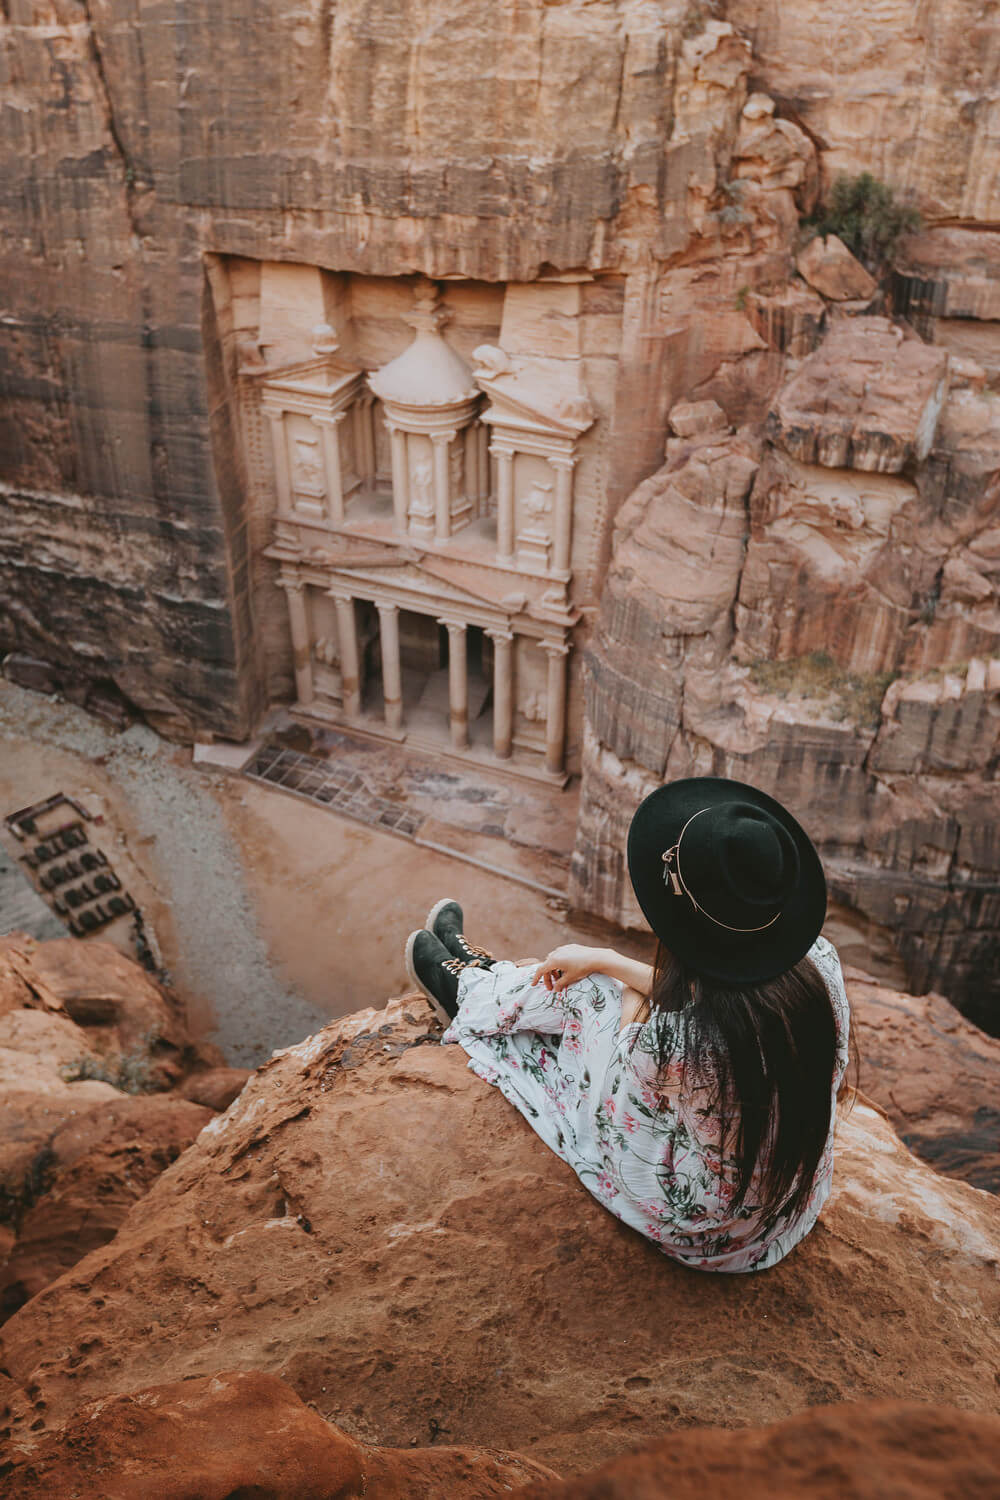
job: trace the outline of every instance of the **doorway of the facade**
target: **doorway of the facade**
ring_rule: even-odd
[[[399,611],[399,655],[402,686],[402,733],[422,739],[448,744],[451,738],[451,716],[449,659],[452,637],[434,616],[403,609]],[[463,634],[467,656],[467,701],[469,744],[491,750],[493,731],[493,643],[481,628],[469,625]],[[362,677],[362,711],[365,717],[383,722],[384,710],[381,655],[377,612],[372,604],[359,603],[359,635],[364,642]]]

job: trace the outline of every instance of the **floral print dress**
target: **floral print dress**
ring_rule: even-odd
[[[839,959],[831,943],[819,937],[809,953],[831,996],[838,1031],[830,1130],[807,1206],[797,1217],[763,1217],[753,1204],[753,1183],[742,1206],[732,1211],[736,1163],[722,1148],[719,1117],[711,1111],[711,1082],[680,1090],[684,1020],[676,1013],[656,1018],[675,1054],[661,1073],[656,1063],[657,1039],[648,1020],[621,1027],[622,984],[596,973],[556,994],[530,984],[533,968],[500,961],[491,969],[465,969],[459,979],[459,1012],[441,1040],[459,1044],[470,1056],[469,1068],[503,1093],[551,1149],[572,1167],[588,1190],[617,1217],[656,1243],[665,1254],[690,1266],[708,1270],[747,1272],[771,1267],[811,1230],[832,1186],[835,1099],[847,1065],[849,1014]]]

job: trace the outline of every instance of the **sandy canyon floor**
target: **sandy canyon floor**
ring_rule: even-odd
[[[328,1020],[374,1004],[408,987],[403,957],[404,940],[439,895],[454,895],[464,903],[471,934],[502,954],[527,956],[585,935],[566,920],[562,903],[514,880],[343,817],[238,775],[193,763],[191,749],[167,743],[141,724],[117,732],[69,704],[27,692],[0,679],[0,817],[62,790],[103,821],[98,830],[122,881],[143,913],[195,1032],[220,1044],[232,1064],[254,1067],[274,1049],[296,1043]]]

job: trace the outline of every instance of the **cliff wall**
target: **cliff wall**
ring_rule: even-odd
[[[0,22],[4,75],[2,284],[4,330],[0,584],[10,601],[0,645],[32,651],[86,677],[108,677],[166,728],[244,733],[266,696],[256,611],[261,608],[241,446],[210,283],[211,257],[232,256],[397,278],[412,273],[512,282],[533,280],[543,268],[612,268],[675,252],[688,242],[687,197],[709,188],[740,102],[730,86],[746,76],[747,48],[712,35],[699,52],[683,40],[705,24],[696,4],[620,0],[595,6],[576,0],[540,7],[447,0],[432,3],[258,4],[225,15],[197,1],[167,12],[127,1],[12,0]],[[647,276],[639,276],[627,301],[633,348],[622,359],[630,390],[649,398],[641,412],[626,398],[613,483],[619,497],[654,465],[665,398],[648,376],[665,336],[650,311]]]
[[[292,662],[287,621],[263,549],[271,519],[250,475],[238,396],[240,331],[253,323],[247,287],[283,262],[388,284],[421,271],[450,288],[554,284],[553,305],[533,322],[559,343],[558,276],[596,275],[595,295],[614,285],[612,379],[600,439],[600,488],[577,646],[592,637],[585,717],[570,687],[571,740],[583,743],[583,795],[573,892],[579,906],[627,920],[620,851],[628,811],[651,778],[708,768],[779,788],[817,831],[839,900],[865,942],[878,941],[914,988],[944,987],[980,1022],[994,1015],[983,977],[997,948],[995,816],[1000,299],[996,257],[998,23],[971,0],[916,11],[890,2],[859,18],[853,7],[731,0],[724,20],[696,0],[562,0],[542,7],[459,1],[310,3],[292,13],[268,0],[225,15],[197,0],[168,12],[119,0],[10,0],[3,18],[3,318],[0,547],[0,647],[38,654],[85,681],[112,681],[162,729],[245,735],[269,698],[289,691]],[[927,217],[880,288],[829,241],[803,258],[798,224],[838,172],[865,168],[911,198]]]

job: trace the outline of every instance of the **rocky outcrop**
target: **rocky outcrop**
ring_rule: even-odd
[[[225,1069],[222,1081],[203,1065],[216,1061],[215,1049],[192,1045],[176,1007],[139,967],[108,943],[59,939],[40,944],[16,935],[0,939],[0,1224],[6,1233],[0,1248],[0,1309],[5,1317],[92,1250],[109,1242],[133,1205],[194,1138],[247,1074]],[[168,1092],[179,1084],[188,1097]]]
[[[85,1403],[58,1434],[42,1439],[27,1458],[11,1466],[4,1482],[9,1500],[42,1500],[71,1493],[75,1500],[147,1500],[154,1490],[158,1500],[221,1500],[251,1490],[257,1500],[482,1500],[508,1494],[524,1500],[659,1500],[665,1495],[690,1500],[736,1488],[750,1500],[845,1500],[880,1500],[889,1491],[902,1500],[938,1500],[939,1495],[978,1496],[991,1492],[1000,1456],[1000,1417],[908,1402],[875,1402],[816,1407],[762,1430],[689,1429],[564,1482],[545,1466],[520,1455],[449,1446],[385,1448],[355,1442],[312,1411],[278,1377],[250,1371],[222,1373]]]
[[[597,1470],[560,1485],[535,1483],[518,1492],[521,1500],[663,1500],[702,1500],[705,1495],[738,1493],[745,1500],[873,1500],[892,1494],[900,1500],[937,1500],[944,1495],[979,1497],[991,1492],[1000,1459],[1000,1418],[914,1403],[880,1403],[821,1406],[766,1429],[736,1432],[694,1430],[672,1433],[669,1439],[635,1454],[613,1460]]]
[[[903,330],[880,316],[846,320],[835,325],[816,354],[807,359],[782,389],[768,417],[767,432],[773,442],[796,460],[829,468],[894,473],[927,457],[933,442],[947,386],[947,353],[905,336]]]
[[[893,305],[925,339],[948,349],[953,366],[963,367],[973,385],[996,388],[1000,377],[1000,234],[995,227],[968,225],[962,227],[938,226],[907,236],[896,251],[891,281]]]
[[[846,974],[855,1037],[860,1055],[860,1087],[884,1109],[905,1144],[940,1173],[958,1177],[979,1188],[1000,1194],[1000,1043],[971,1024],[940,995],[909,996],[882,985],[860,971],[848,968]]]
[[[16,1464],[5,1480],[5,1494],[12,1500],[40,1500],[71,1494],[77,1500],[174,1500],[229,1500],[236,1494],[251,1494],[258,1500],[429,1500],[446,1495],[452,1500],[481,1500],[509,1493],[532,1481],[549,1484],[557,1477],[544,1466],[522,1456],[448,1447],[397,1450],[372,1447],[351,1440],[307,1407],[280,1379],[263,1373],[235,1371],[158,1386],[128,1395],[85,1403],[57,1436],[41,1443],[23,1463]]]
[[[997,20],[975,0],[945,0],[929,14],[917,16],[905,0],[895,0],[863,10],[845,0],[728,0],[726,16],[754,45],[756,85],[765,90],[819,142],[824,178],[870,170],[894,188],[909,193],[927,218],[995,222],[1000,218],[1000,184],[995,167],[995,137],[986,100],[995,98],[995,78],[984,64],[995,44]]]
[[[71,1419],[82,1403],[225,1369],[276,1374],[354,1441],[401,1447],[430,1440],[525,1452],[564,1473],[578,1471],[692,1422],[741,1427],[781,1419],[809,1405],[849,1396],[955,1403],[972,1412],[994,1410],[1000,1301],[996,1279],[1000,1210],[996,1198],[937,1175],[908,1154],[880,1113],[860,1101],[841,1121],[833,1196],[814,1232],[779,1267],[740,1283],[678,1267],[607,1214],[499,1095],[469,1072],[460,1049],[438,1047],[423,1000],[407,997],[338,1023],[272,1059],[132,1210],[116,1237],[33,1298],[4,1326],[2,1348],[14,1449],[21,1454]]]
[[[628,822],[639,798],[665,776],[725,774],[760,785],[797,811],[824,854],[832,893],[870,952],[876,930],[893,946],[913,990],[942,989],[971,1018],[991,1031],[1000,1024],[988,975],[995,974],[998,932],[995,782],[998,741],[1000,421],[994,397],[962,380],[941,400],[947,354],[904,334],[881,316],[835,322],[817,352],[805,360],[773,402],[762,447],[751,430],[738,440],[754,454],[750,479],[734,497],[725,474],[673,439],[664,469],[636,491],[620,512],[601,610],[588,656],[581,813],[570,881],[573,901],[614,921],[638,922],[622,859]],[[698,522],[663,498],[698,486]],[[725,514],[725,525],[707,548],[700,539],[706,518]],[[691,574],[697,572],[700,613],[691,611]]]
[[[796,268],[804,280],[826,299],[836,302],[872,299],[877,289],[877,282],[856,259],[836,235],[816,235],[796,257]]]

